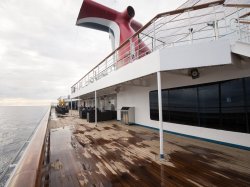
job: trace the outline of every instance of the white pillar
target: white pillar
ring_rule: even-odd
[[[161,75],[160,70],[158,73],[157,71],[157,76],[158,92],[158,100],[159,116],[159,128],[160,144],[160,158],[162,159],[164,158],[163,145],[163,127],[162,118],[163,120],[162,113],[162,96],[161,81]]]
[[[95,126],[97,126],[97,94],[95,90]]]
[[[72,114],[72,97],[71,99],[71,116]]]
[[[153,26],[153,44],[152,51],[155,51],[156,45],[156,32],[155,28],[156,30],[155,21],[154,19]]]

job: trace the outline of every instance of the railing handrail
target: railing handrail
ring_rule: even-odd
[[[87,73],[81,78],[72,86],[70,87],[72,88],[76,85],[96,68],[101,64],[106,61],[106,60],[117,52],[117,51],[130,42],[130,38],[131,39],[135,37],[139,34],[156,20],[162,17],[167,16],[175,15],[187,12],[188,11],[193,11],[201,9],[207,8],[213,5],[220,5],[224,4],[225,0],[218,0],[213,2],[205,3],[203,4],[190,7],[178,9],[171,11],[166,12],[157,14],[156,16],[152,18],[152,19],[136,32],[129,38],[113,51],[103,60],[95,66]]]
[[[232,7],[245,8],[250,8],[250,4],[224,4],[225,7]]]
[[[12,187],[10,186],[17,187],[15,186],[22,187],[31,187],[38,186],[39,183],[38,179],[39,171],[41,164],[43,156],[45,138],[47,130],[48,119],[49,119],[51,107],[50,107],[40,122],[31,140],[17,165],[15,169],[8,180],[5,186]]]

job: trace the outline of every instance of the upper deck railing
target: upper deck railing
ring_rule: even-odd
[[[236,41],[238,40],[250,43],[250,14],[249,12],[250,6],[249,2],[243,0],[241,4],[224,4],[225,0],[219,0],[211,2],[180,9],[159,14],[152,19],[132,36],[92,69],[87,74],[71,87],[71,92],[72,94],[107,75],[113,71],[123,67],[125,65],[143,57],[159,49],[169,47],[184,45],[189,45],[200,42],[218,40],[222,38],[228,38],[232,41]]]

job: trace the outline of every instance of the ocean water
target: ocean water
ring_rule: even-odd
[[[22,154],[26,147],[40,121],[48,110],[48,107],[42,106],[0,106],[0,187],[4,186],[9,176],[15,167]]]

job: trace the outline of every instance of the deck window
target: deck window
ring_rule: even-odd
[[[182,123],[192,125],[196,125],[198,121],[197,114],[197,89],[195,88],[181,88],[179,89],[173,89],[169,90],[169,116],[169,121],[176,123]]]
[[[224,130],[234,131],[239,132],[246,132],[246,118],[244,90],[243,83],[243,79],[239,79],[235,80],[228,81],[221,83],[221,110],[222,126]]]
[[[196,126],[238,132],[249,133],[250,119],[250,77],[246,78],[225,81],[179,88],[162,90],[163,121]],[[151,91],[149,95],[150,97],[150,118],[153,120],[159,120],[158,105],[158,95],[157,91]]]
[[[204,127],[211,128],[221,129],[220,120],[220,105],[219,88],[219,84],[211,84],[213,85],[209,85],[199,86],[198,89],[199,112],[200,126]]]
[[[250,77],[248,78],[246,78],[245,81],[246,95],[246,101],[247,105],[246,103],[247,107],[246,107],[247,109],[247,122],[248,124],[247,129],[249,134],[250,132]]]
[[[150,119],[153,120],[159,120],[158,103],[158,92],[156,91],[152,91],[152,93],[151,91],[149,95],[150,103]]]
[[[163,90],[162,93],[162,107],[163,117],[163,121],[168,121],[169,119],[169,111],[168,104],[169,106],[168,97],[168,90]]]

